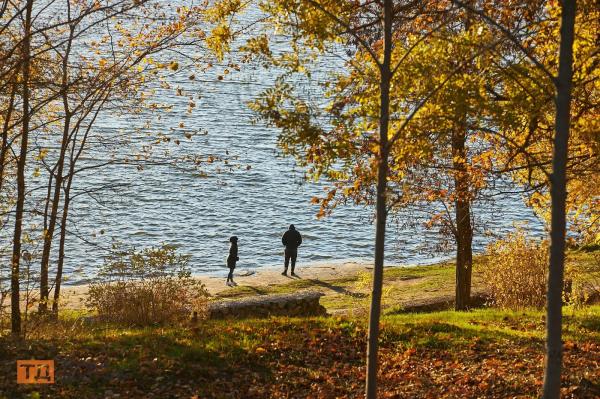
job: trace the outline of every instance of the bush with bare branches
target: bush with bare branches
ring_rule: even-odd
[[[86,303],[89,308],[96,311],[100,319],[115,322],[142,325],[177,321],[187,316],[192,312],[204,313],[208,294],[204,286],[199,280],[192,278],[188,264],[190,256],[177,254],[175,246],[164,244],[158,247],[147,248],[137,252],[133,250],[123,250],[118,244],[111,256],[107,258],[95,282],[90,285]]]

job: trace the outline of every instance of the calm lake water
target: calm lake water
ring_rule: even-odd
[[[371,261],[373,253],[374,227],[371,222],[373,209],[350,205],[337,208],[330,217],[318,220],[315,216],[319,208],[309,203],[312,196],[322,194],[325,183],[304,182],[303,170],[295,169],[293,159],[279,157],[276,145],[278,131],[251,123],[252,115],[245,105],[271,82],[269,72],[261,69],[249,69],[227,75],[223,81],[217,80],[218,70],[194,82],[182,79],[177,82],[196,98],[196,108],[192,114],[186,114],[187,100],[165,91],[161,100],[174,104],[171,113],[162,113],[161,120],[152,119],[166,130],[176,128],[172,134],[181,139],[181,144],[172,150],[184,153],[209,154],[233,158],[242,167],[217,173],[213,167],[206,177],[165,166],[148,167],[143,171],[122,167],[111,167],[79,177],[79,189],[99,187],[108,183],[119,186],[119,192],[101,195],[100,201],[84,196],[78,197],[73,208],[73,220],[78,236],[104,247],[109,246],[112,237],[140,248],[165,242],[179,245],[182,252],[192,254],[191,264],[195,273],[225,274],[224,259],[228,250],[228,239],[232,234],[239,237],[239,269],[267,268],[282,264],[283,258],[280,237],[292,222],[302,234],[305,241],[300,250],[299,265],[317,262]],[[402,227],[400,223],[391,222],[388,232],[387,262],[395,264],[423,263],[431,260],[435,255],[423,247],[437,241],[436,234],[417,228]],[[518,194],[498,199],[496,213],[492,214],[488,208],[476,210],[488,227],[497,233],[511,229],[514,221],[530,221],[530,227],[539,232],[540,226],[529,209],[524,207]],[[87,272],[101,261],[100,252],[73,234],[68,241],[68,269]],[[105,133],[115,129],[126,129],[133,124],[142,124],[145,120],[128,120],[104,115],[99,125]],[[207,135],[195,137],[192,141],[183,139],[184,131],[204,129]],[[480,250],[487,240],[479,233],[475,247]],[[187,129],[177,128],[181,120]]]
[[[248,66],[225,75],[219,66],[204,74],[196,73],[196,80],[190,80],[186,72],[170,78],[171,87],[181,87],[183,96],[177,96],[174,89],[157,89],[155,97],[160,103],[172,105],[170,112],[149,110],[141,115],[120,115],[114,112],[106,112],[100,115],[84,165],[107,161],[113,146],[104,139],[124,134],[130,142],[116,152],[133,154],[150,141],[148,134],[167,133],[173,138],[168,147],[174,157],[189,154],[210,155],[229,158],[238,167],[230,169],[218,163],[208,166],[204,175],[167,166],[147,166],[141,171],[127,165],[113,165],[79,174],[74,184],[76,193],[93,190],[94,195],[79,195],[73,201],[67,246],[66,272],[72,283],[84,282],[91,278],[114,239],[139,248],[165,243],[178,244],[181,252],[191,254],[191,265],[195,274],[226,274],[224,259],[228,250],[228,239],[232,234],[239,237],[239,268],[252,270],[282,265],[284,252],[279,238],[292,222],[302,234],[304,241],[299,253],[299,265],[322,262],[340,263],[348,260],[370,262],[373,256],[374,227],[372,223],[373,208],[349,205],[337,208],[330,217],[318,220],[315,216],[319,208],[310,203],[312,196],[322,194],[327,182],[305,182],[302,170],[294,166],[294,160],[279,156],[276,144],[278,131],[252,123],[253,115],[245,104],[274,82],[274,73],[263,68]],[[440,255],[429,250],[439,237],[417,227],[403,227],[403,216],[389,223],[386,263],[391,264],[411,264],[428,262]],[[487,228],[497,234],[512,229],[514,221],[529,221],[529,228],[538,233],[542,227],[517,195],[498,197],[494,212],[486,205],[474,210]],[[324,57],[314,82],[298,81],[296,87],[307,96],[319,98],[318,81],[339,64],[339,60]],[[480,231],[475,239],[475,249],[481,250],[487,239]],[[186,113],[191,96],[196,105],[192,113]],[[196,134],[192,140],[185,139],[186,132]],[[181,145],[173,144],[178,138]]]

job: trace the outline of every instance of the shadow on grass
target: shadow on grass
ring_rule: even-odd
[[[263,338],[258,334],[250,334],[229,329],[226,324],[211,324],[219,328],[191,327],[158,327],[133,329],[111,326],[106,334],[96,334],[92,332],[84,336],[58,339],[31,341],[13,341],[6,338],[0,339],[2,357],[0,367],[0,398],[58,397],[79,398],[98,398],[111,397],[106,391],[121,392],[121,397],[147,397],[139,394],[151,392],[158,397],[191,397],[199,387],[208,387],[217,379],[227,381],[226,376],[248,372],[267,385],[273,378],[268,359],[254,352],[253,347],[259,344]],[[55,361],[56,381],[55,385],[16,385],[15,361],[20,359],[51,359]],[[170,396],[170,389],[182,389],[176,396]]]
[[[287,378],[290,367],[294,370],[294,377],[310,386],[313,371],[308,365],[315,361],[329,371],[339,360],[351,365],[362,361],[362,356],[344,353],[338,356],[320,356],[319,347],[306,340],[310,336],[325,340],[337,337],[335,342],[347,347],[356,347],[355,328],[352,323],[336,322],[339,333],[330,330],[333,320],[317,318],[303,319],[276,318],[267,320],[225,321],[207,321],[203,324],[140,328],[112,325],[95,325],[75,336],[10,343],[0,337],[0,398],[58,397],[65,398],[105,398],[119,392],[120,397],[179,398],[196,396],[206,398],[250,398],[269,397],[269,388]],[[32,386],[17,385],[15,379],[15,360],[32,359],[54,359],[56,366],[56,385]],[[304,397],[303,388],[291,386],[290,391],[299,390],[296,397]],[[262,388],[264,393],[252,394],[256,387]]]
[[[383,329],[381,337],[382,345],[392,346],[399,345],[409,348],[419,348],[445,350],[458,350],[466,348],[473,348],[502,340],[516,343],[543,347],[544,343],[542,339],[534,337],[525,337],[508,331],[504,331],[500,328],[481,327],[477,325],[470,326],[468,325],[462,326],[450,323],[427,320],[413,323],[403,323],[390,328]]]
[[[267,294],[267,291],[263,289],[253,286],[241,286],[247,291],[249,291],[257,295],[263,295]]]
[[[243,297],[253,295],[265,295],[269,293],[266,289],[263,289],[258,287],[247,285],[238,285],[229,290],[218,293],[213,297],[217,299],[234,298]]]
[[[596,316],[584,316],[586,317],[582,317],[579,323],[582,327],[590,331],[596,332],[600,332],[600,317]]]
[[[355,298],[364,298],[368,297],[368,294],[362,293],[358,293],[347,290],[345,287],[333,284],[329,282],[315,279],[308,279],[313,285],[322,287],[327,288],[337,293],[349,296]]]

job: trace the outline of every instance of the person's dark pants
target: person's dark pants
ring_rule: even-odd
[[[235,264],[228,266],[230,270],[229,275],[228,273],[227,281],[233,281],[233,275],[235,267]]]
[[[285,267],[283,271],[287,273],[288,267],[291,259],[291,273],[295,273],[294,272],[297,256],[297,249],[290,249],[286,248],[285,251],[285,261],[284,265]]]

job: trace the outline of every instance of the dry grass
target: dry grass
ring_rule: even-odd
[[[494,305],[509,309],[520,309],[532,307],[540,309],[544,307],[546,302],[546,292],[548,273],[548,246],[546,242],[528,239],[524,232],[518,230],[514,233],[508,234],[505,238],[492,243],[487,249],[482,271],[486,284],[489,288]]]

